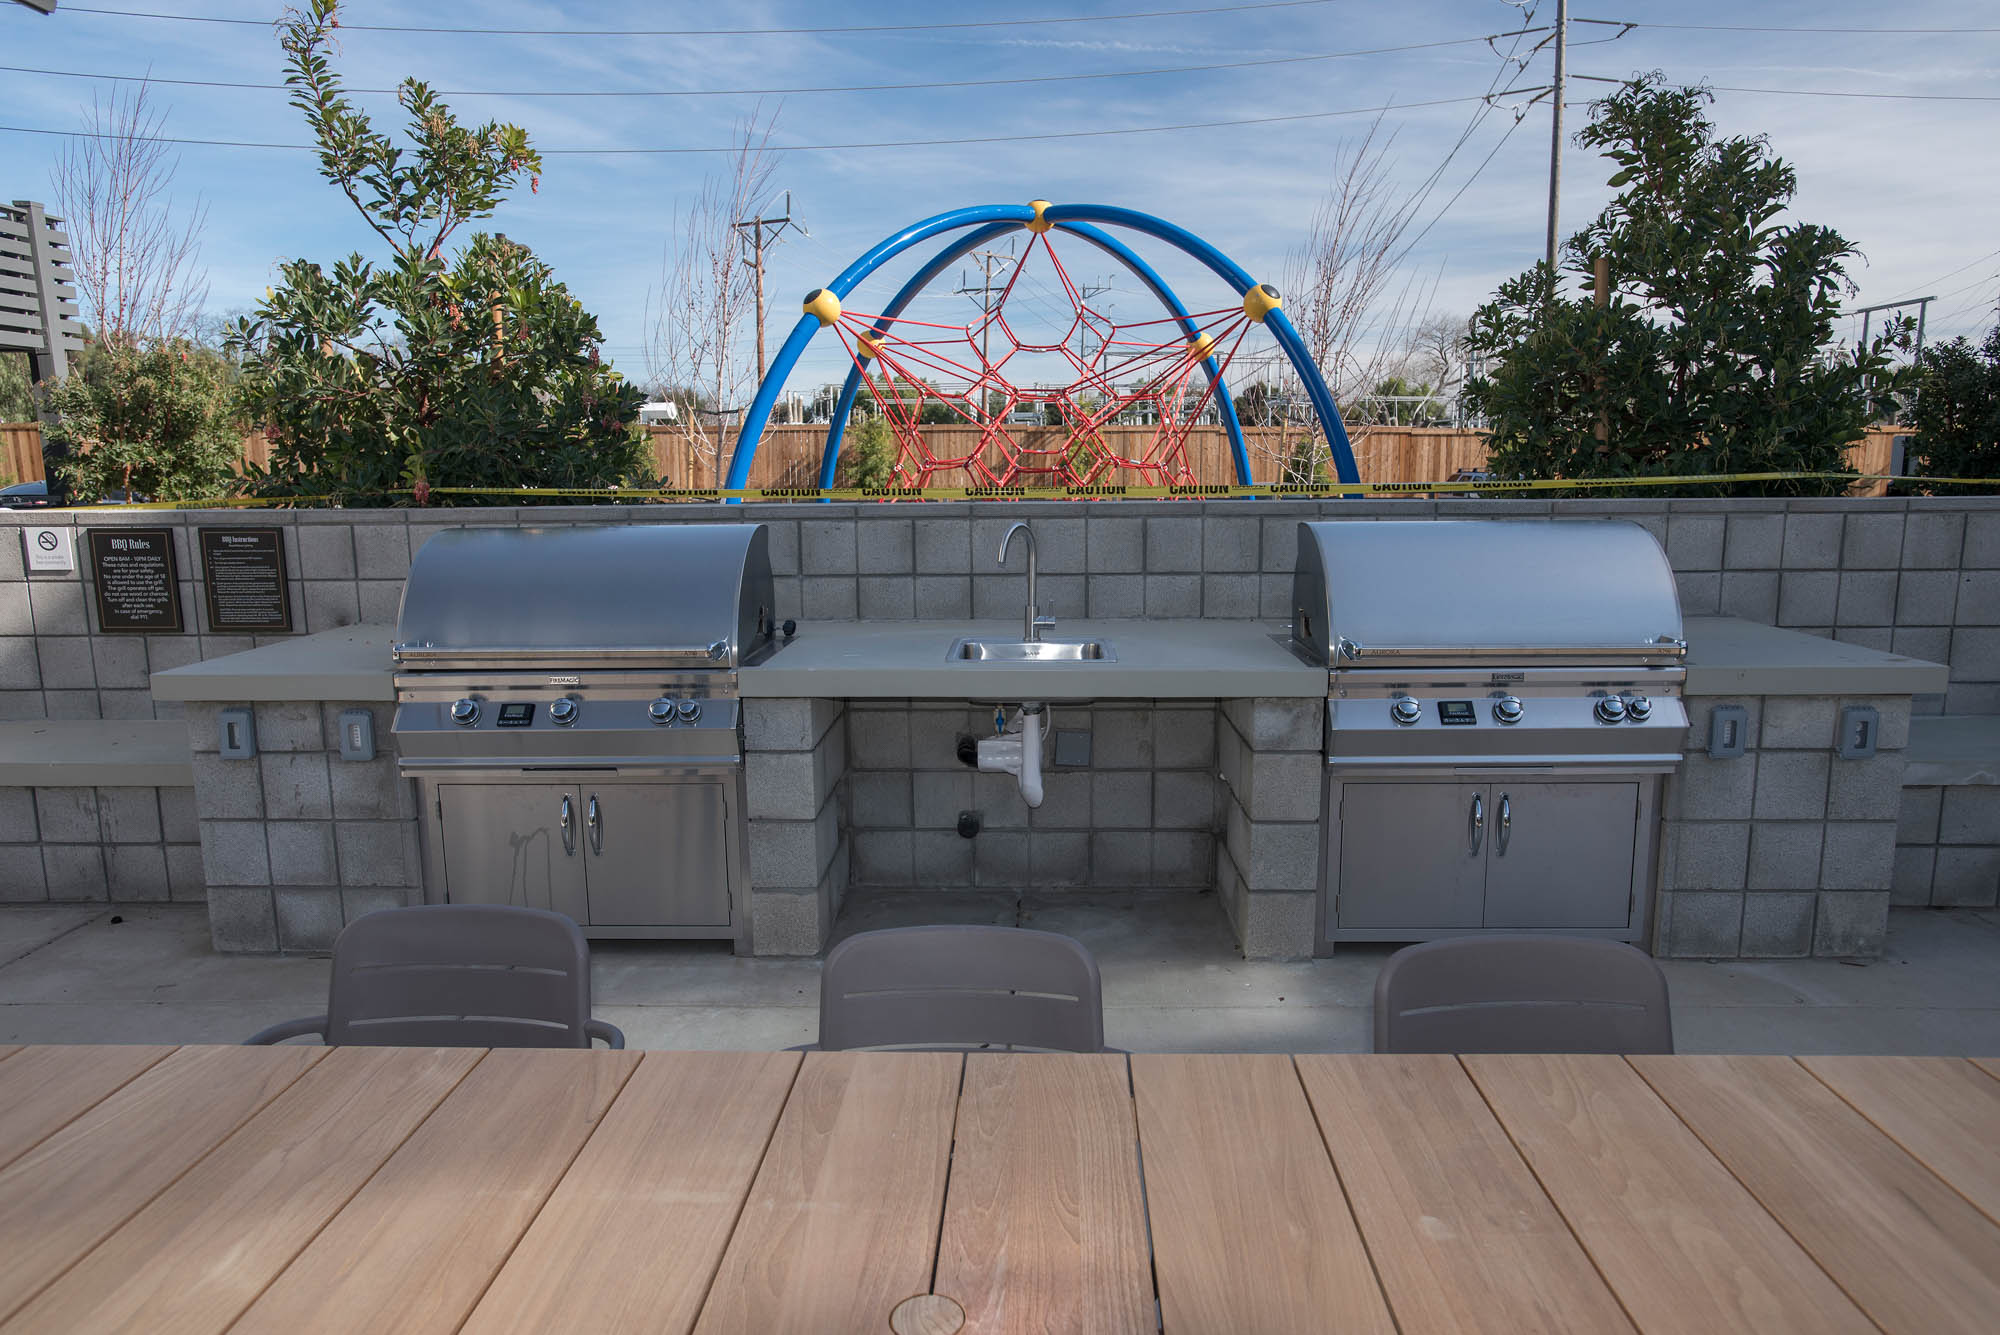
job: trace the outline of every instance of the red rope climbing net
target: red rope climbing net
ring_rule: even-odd
[[[842,310],[835,330],[896,442],[893,485],[928,486],[939,473],[959,472],[971,486],[1068,486],[1122,482],[1135,485],[1192,485],[1198,481],[1189,464],[1186,442],[1253,324],[1240,307],[1121,323],[1093,308],[1043,233],[1034,232],[980,316],[963,326]],[[1031,261],[1046,260],[1052,280],[1041,283],[1042,333],[1007,313]],[[976,438],[958,430],[935,434],[955,447],[941,454],[924,432],[925,408],[941,404],[953,425],[976,427]],[[1027,386],[1010,379],[1010,364],[1042,373],[1042,382]],[[1146,433],[1107,430],[1136,417],[1151,429]],[[1204,364],[1210,357],[1218,364],[1213,376]]]

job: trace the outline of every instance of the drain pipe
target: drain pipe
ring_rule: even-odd
[[[1009,731],[995,737],[980,740],[977,745],[978,768],[982,771],[1011,773],[1017,777],[1023,799],[1030,808],[1039,808],[1044,796],[1042,769],[1042,722],[1045,707],[1039,702],[1023,702],[1016,715],[1017,732]]]

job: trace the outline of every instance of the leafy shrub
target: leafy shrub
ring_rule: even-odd
[[[189,500],[225,494],[236,484],[235,466],[241,454],[242,432],[233,411],[227,362],[214,352],[179,340],[149,342],[138,347],[91,345],[49,393],[54,422],[47,429],[47,453],[55,479],[76,501],[89,503],[121,492],[161,500]]]
[[[1995,326],[1976,349],[1964,337],[1925,350],[1919,363],[1913,419],[1916,434],[1914,452],[1922,474],[1938,477],[2000,477],[2000,325]]]
[[[502,235],[477,234],[449,261],[444,245],[461,223],[488,215],[524,176],[536,187],[540,160],[517,125],[464,126],[424,83],[407,79],[398,90],[414,152],[395,144],[348,102],[324,55],[335,20],[336,0],[313,0],[309,13],[292,15],[282,31],[293,104],[305,113],[320,149],[322,174],[339,187],[391,250],[381,265],[356,253],[326,269],[305,259],[283,264],[280,283],[229,340],[244,356],[243,403],[271,440],[271,462],[259,490],[280,496],[332,492],[369,500],[400,489],[541,487],[590,488],[651,481],[651,454],[635,422],[642,394],[601,361],[598,324],[525,246]]]

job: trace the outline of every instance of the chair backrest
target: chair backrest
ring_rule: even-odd
[[[1652,958],[1627,944],[1599,939],[1528,935],[1450,938],[1411,946],[1394,954],[1378,974],[1375,993],[1375,1048],[1381,1053],[1672,1053],[1673,1044],[1666,978]]]
[[[591,1044],[584,1027],[590,1016],[589,952],[578,924],[562,914],[537,909],[461,904],[416,906],[381,910],[358,918],[344,929],[335,942],[325,1038],[329,1045],[369,1045],[587,1048]]]
[[[849,937],[829,951],[821,978],[820,1047],[830,1050],[898,1046],[965,1047],[984,1045],[1096,1053],[1104,1048],[1100,975],[1093,956],[1076,940],[1053,933],[995,926],[935,925],[870,931]]]

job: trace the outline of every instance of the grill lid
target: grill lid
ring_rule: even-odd
[[[1664,553],[1649,531],[1624,521],[1477,521],[1301,522],[1293,594],[1292,639],[1314,661],[1334,668],[1498,662],[1662,664],[1678,662],[1685,650],[1676,584]]]
[[[419,668],[648,665],[725,670],[737,668],[769,644],[774,600],[764,525],[643,523],[519,529],[494,526],[444,530],[424,544],[414,559],[404,593],[393,652],[397,663]]]

